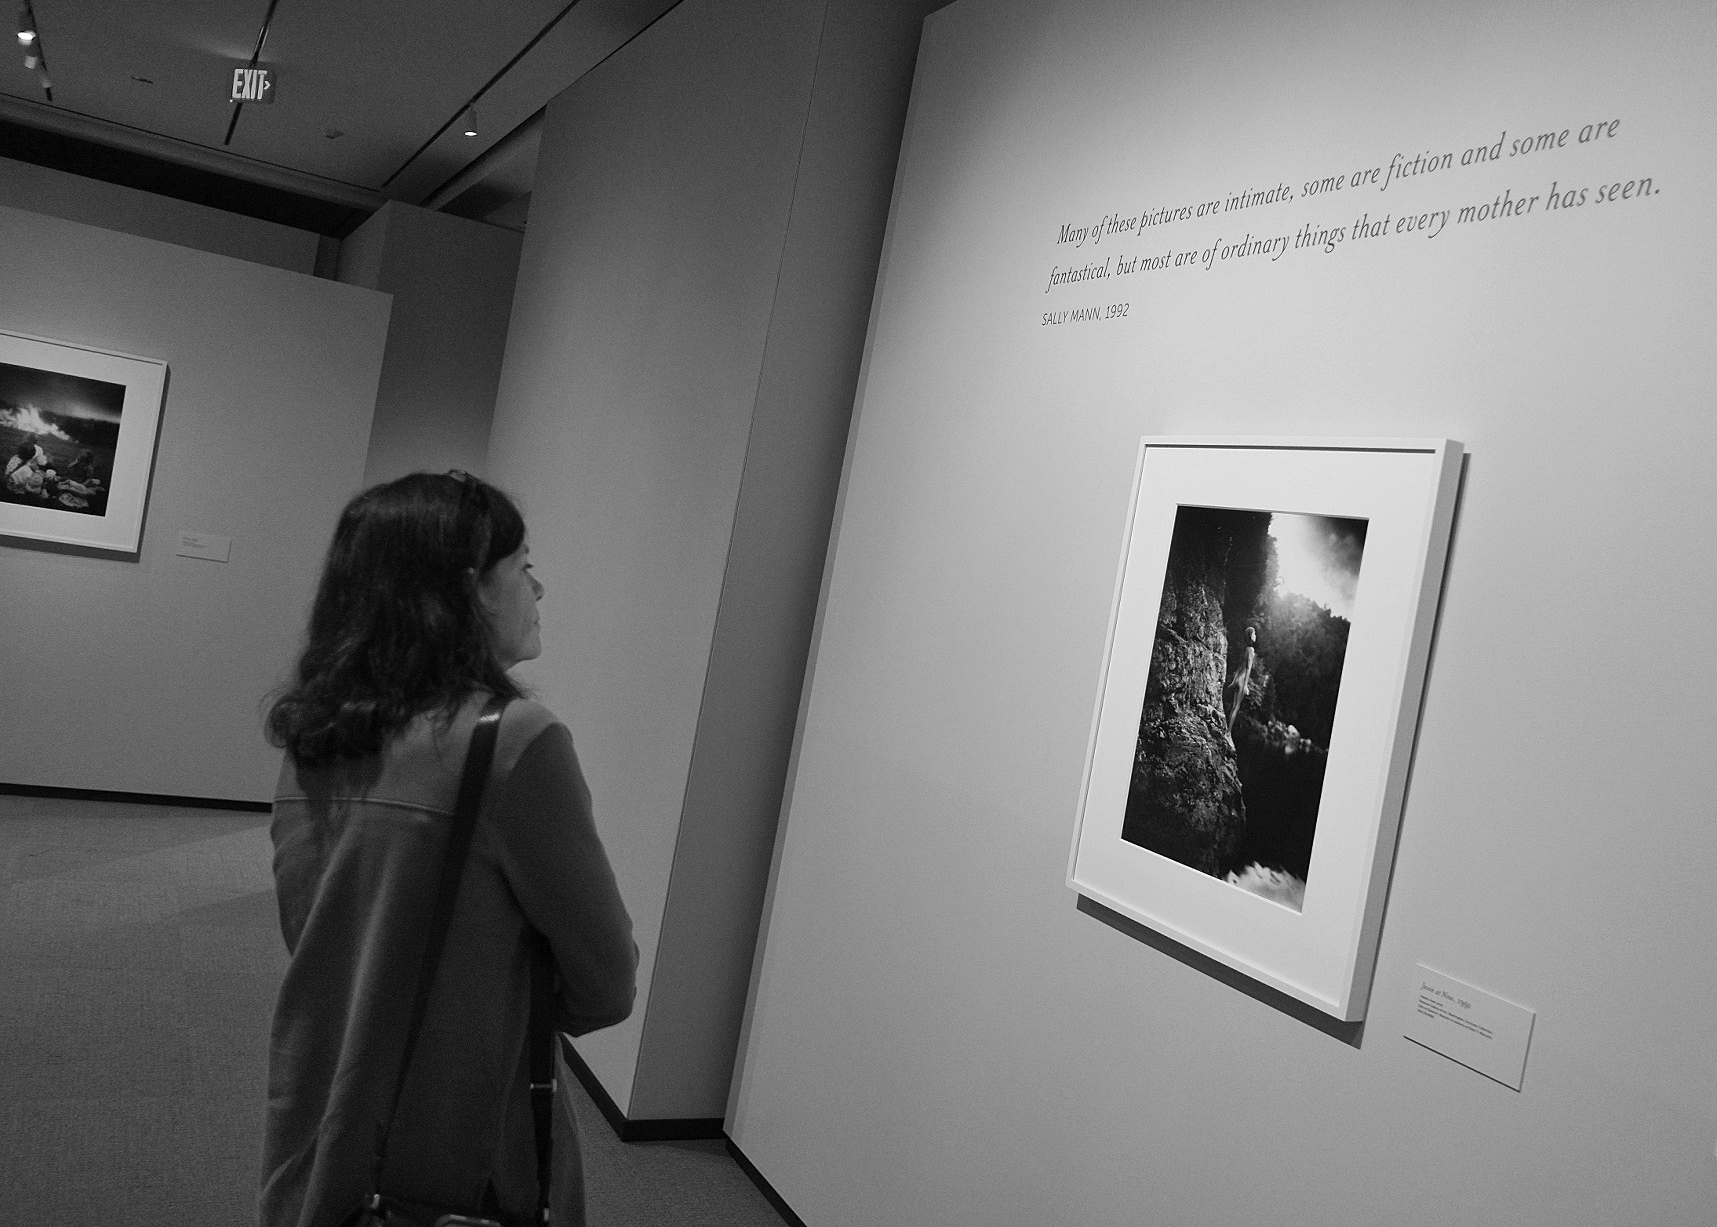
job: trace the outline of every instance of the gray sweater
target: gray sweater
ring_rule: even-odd
[[[370,1190],[375,1144],[393,1092],[465,750],[485,696],[475,696],[448,726],[420,717],[375,758],[312,771],[284,763],[271,825],[280,920],[290,958],[273,1023],[260,1209],[262,1227],[335,1227]],[[506,709],[443,954],[387,1150],[382,1185],[387,1192],[476,1208],[490,1184],[502,1210],[529,1215],[536,1205],[536,1170],[524,1039],[528,1023],[530,929],[546,934],[562,977],[557,1027],[576,1036],[620,1021],[631,1012],[637,956],[631,925],[593,823],[588,793],[566,728],[539,704],[516,700]],[[582,1179],[563,1066],[555,1118],[554,1221],[563,1227],[584,1223]]]

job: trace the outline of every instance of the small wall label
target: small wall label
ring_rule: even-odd
[[[1536,1015],[1533,1011],[1418,964],[1404,1037],[1518,1091],[1522,1087],[1527,1051]]]
[[[230,557],[231,537],[197,532],[179,531],[176,555],[227,563]]]

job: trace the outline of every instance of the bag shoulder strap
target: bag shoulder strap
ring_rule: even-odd
[[[447,848],[443,859],[435,907],[429,925],[406,1037],[389,1109],[379,1126],[371,1189],[379,1190],[387,1137],[399,1104],[432,988],[475,827],[478,807],[492,762],[496,736],[502,714],[510,699],[498,694],[487,702],[473,731],[461,777]]]

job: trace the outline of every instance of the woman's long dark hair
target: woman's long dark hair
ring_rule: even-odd
[[[314,767],[378,752],[389,737],[418,715],[436,711],[448,716],[475,690],[520,697],[521,692],[497,660],[478,599],[476,580],[523,545],[526,525],[506,494],[463,472],[445,475],[415,473],[356,495],[339,519],[313,604],[307,640],[292,680],[270,707],[266,722],[269,739],[302,766]]]

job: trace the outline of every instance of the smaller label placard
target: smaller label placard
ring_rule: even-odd
[[[230,560],[231,537],[199,532],[179,531],[176,555],[210,560],[224,563]]]
[[[1528,1046],[1536,1016],[1535,1012],[1419,964],[1404,1036],[1517,1091],[1521,1089]]]

